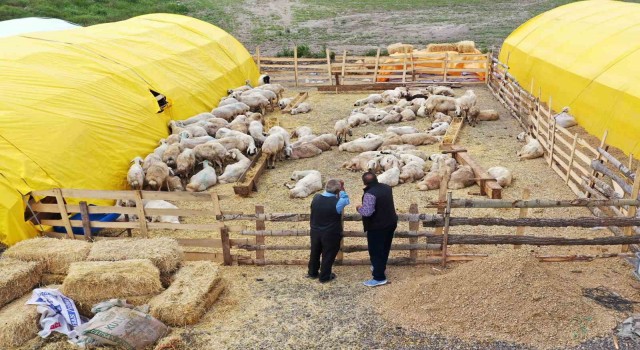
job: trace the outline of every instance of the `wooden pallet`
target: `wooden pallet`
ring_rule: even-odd
[[[291,109],[296,107],[301,103],[306,100],[308,96],[308,92],[301,92],[281,111],[284,113],[290,113]]]
[[[233,185],[234,193],[243,197],[246,197],[250,195],[252,191],[257,191],[257,183],[264,170],[266,167],[266,161],[267,157],[262,155],[261,149],[257,151],[259,152],[253,157],[252,162],[250,166],[241,176],[237,182]]]
[[[464,124],[463,118],[459,117],[454,117],[449,128],[447,130],[440,144],[440,149],[446,149],[455,144],[455,143]]]

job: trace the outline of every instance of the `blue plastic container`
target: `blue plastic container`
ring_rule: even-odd
[[[111,213],[109,214],[89,214],[90,221],[109,222],[115,222],[120,215],[116,213]],[[83,227],[72,227],[73,234],[84,235],[84,231]],[[61,226],[54,226],[53,229],[55,232],[62,233],[67,233],[66,228]],[[69,217],[70,220],[81,220],[81,214],[77,213]],[[92,226],[91,230],[92,234],[95,234],[103,228],[93,228]]]

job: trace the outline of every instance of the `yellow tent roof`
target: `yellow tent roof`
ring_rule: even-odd
[[[543,102],[552,101],[552,109],[559,110],[565,106],[569,106],[578,123],[594,136],[601,137],[608,130],[607,143],[619,148],[627,153],[640,154],[640,64],[640,4],[614,1],[580,1],[556,8],[531,19],[517,29],[504,41],[499,60],[508,64],[510,73],[528,90],[533,82],[533,94],[537,96],[541,88]]]
[[[226,93],[226,89],[242,85],[248,79],[255,83],[259,72],[248,51],[231,35],[213,25],[185,16],[165,14],[153,14],[133,18],[125,21],[54,32],[32,33],[0,39],[0,155],[0,241],[9,245],[36,233],[23,221],[24,204],[21,197],[30,191],[55,187],[97,189],[119,189],[125,186],[129,161],[138,155],[145,156],[157,146],[158,140],[168,135],[167,123],[171,119],[185,119],[198,113],[211,110]],[[150,89],[161,93],[169,99],[172,106],[159,113],[158,104]]]

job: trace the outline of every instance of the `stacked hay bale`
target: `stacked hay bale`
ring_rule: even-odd
[[[35,262],[29,262],[8,258],[4,258],[0,260],[0,307],[1,307],[31,291],[34,287],[40,283],[42,274],[41,263]]]
[[[176,273],[175,279],[169,288],[162,293],[155,297],[149,302],[151,315],[168,325],[177,326],[191,325],[197,323],[218,298],[225,288],[224,284],[219,276],[219,271],[217,266],[213,262],[200,261],[187,263]]]
[[[0,349],[6,349],[15,348],[21,346],[29,340],[37,336],[40,329],[39,324],[39,314],[36,309],[36,305],[25,305],[31,296],[30,292],[0,310]]]
[[[42,278],[43,284],[57,283],[61,283],[68,271],[71,263],[82,261],[86,260],[92,245],[85,241],[66,239],[42,238],[36,238],[22,241],[11,247],[4,252],[3,257],[25,261],[42,262],[42,269],[43,273]]]
[[[80,313],[84,315],[92,315],[91,308],[94,304],[111,299],[124,299],[129,303],[135,305],[144,305],[154,296],[163,290],[160,280],[160,273],[158,269],[149,259],[135,259],[133,260],[111,261],[92,261],[78,262],[71,264],[68,275],[64,280],[61,292],[74,300]]]
[[[452,43],[431,43],[426,46],[426,52],[438,52],[457,51],[457,45]]]
[[[397,43],[393,43],[395,44],[388,45],[387,50],[389,54],[390,55],[400,53],[410,53],[414,50],[414,46],[409,44]]]
[[[158,268],[163,286],[167,287],[170,283],[173,274],[178,268],[182,262],[184,257],[183,251],[175,239],[167,238],[155,238],[151,239],[130,239],[104,240],[94,243],[87,259],[89,261],[119,261],[133,259],[148,259]]]

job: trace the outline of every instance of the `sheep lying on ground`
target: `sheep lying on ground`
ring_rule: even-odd
[[[280,99],[278,104],[280,109],[282,110],[286,108],[293,100],[292,98],[284,98]]]
[[[455,98],[446,96],[436,95],[431,95],[424,104],[426,115],[430,117],[434,115],[437,111],[445,114],[456,111],[457,107],[457,103]]]
[[[496,166],[488,169],[487,172],[491,177],[495,178],[500,186],[505,188],[511,185],[512,179],[512,172],[508,169],[504,167],[500,166]]]
[[[314,144],[310,142],[305,142],[300,144],[292,145],[291,154],[290,158],[294,160],[315,157],[322,153],[322,150]]]
[[[394,133],[398,135],[411,134],[420,132],[415,127],[409,126],[391,126],[386,129],[386,131]]]
[[[178,207],[164,200],[149,200],[144,203],[144,209],[178,209]],[[180,222],[178,216],[164,215],[157,215],[153,216],[146,216],[147,221],[152,222],[168,223],[172,223],[179,224]]]
[[[433,124],[434,123],[436,123],[445,122],[450,124],[451,123],[453,118],[451,116],[444,114],[440,112],[436,112],[434,116]]]
[[[558,114],[554,116],[554,118],[558,126],[560,126],[564,128],[568,128],[577,125],[577,122],[574,117],[568,114],[569,112],[569,107],[564,107],[562,111]]]
[[[454,92],[452,91],[454,90],[449,87],[443,86],[431,85],[426,88],[427,91],[433,95],[439,95],[451,97],[455,96]]]
[[[354,103],[354,106],[362,106],[371,103],[373,104],[382,102],[383,98],[381,94],[370,94],[368,97],[358,100]]]
[[[471,186],[475,183],[475,175],[471,167],[467,165],[463,165],[465,166],[460,166],[457,170],[452,173],[450,179],[448,186],[449,189],[459,189]]]
[[[296,107],[291,109],[291,115],[294,115],[308,113],[311,111],[311,105],[305,102],[302,103],[301,103]]]
[[[214,186],[217,181],[215,170],[211,165],[211,164],[207,159],[203,163],[203,169],[198,172],[191,177],[189,183],[186,187],[187,191],[192,192],[199,192],[204,191],[210,187]]]
[[[415,133],[413,134],[409,134],[401,135],[401,138],[404,144],[414,145],[412,146],[428,145],[436,143],[441,140],[437,136],[431,135],[428,133]]]
[[[330,146],[338,146],[338,140],[336,135],[327,133],[326,134],[322,134],[316,137],[315,139],[317,140],[321,140],[326,143]],[[351,134],[348,135],[351,136]]]
[[[371,136],[357,139],[340,145],[339,147],[339,151],[354,152],[360,153],[358,152],[372,151],[377,149],[381,146],[383,142],[383,138],[377,135],[371,134],[367,134]]]
[[[411,161],[406,163],[401,169],[400,176],[400,182],[403,183],[413,182],[421,179],[425,176],[424,167],[424,162],[415,161]]]
[[[141,157],[135,157],[131,162],[132,164],[129,169],[127,175],[127,180],[131,188],[135,190],[141,190],[144,184],[144,180],[145,174],[142,166],[143,160]]]
[[[445,122],[433,122],[431,126],[427,133],[432,136],[441,136],[445,135],[450,125],[449,123]]]
[[[399,184],[400,178],[400,169],[396,167],[393,167],[383,173],[376,178],[378,178],[378,182],[386,184],[392,187],[396,186]]]
[[[427,173],[424,177],[417,185],[418,190],[425,191],[439,189],[442,181],[442,174],[437,171],[432,171]]]
[[[538,140],[534,138],[530,135],[523,132],[517,136],[517,140],[526,142],[526,144],[522,147],[520,151],[517,152],[517,156],[520,160],[529,159],[533,159],[541,157],[544,155],[544,150],[542,146]]]
[[[306,126],[301,126],[297,128],[296,128],[292,134],[291,133],[291,137],[297,138],[301,138],[306,136],[313,135],[312,129],[310,127]]]
[[[365,171],[368,167],[368,162],[376,157],[380,155],[380,152],[374,151],[366,151],[368,152],[363,152],[347,161],[342,164],[342,167],[347,169],[351,171]]]
[[[236,149],[233,149],[229,151],[231,158],[236,160],[238,162],[231,164],[227,165],[224,172],[218,178],[218,182],[222,184],[236,182],[240,177],[249,167],[251,163],[251,160],[243,155],[242,152]]]
[[[440,171],[441,167],[445,166],[449,167],[450,171],[453,172],[457,169],[457,161],[448,154],[433,154],[428,158],[433,162],[430,169],[430,172],[435,172]]]
[[[323,186],[322,181],[322,177],[320,172],[315,170],[306,170],[304,171],[294,171],[291,177],[291,180],[297,181],[295,186],[285,184],[290,190],[290,198],[304,198],[317,191],[322,190]]]

